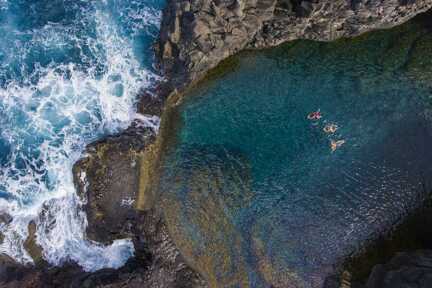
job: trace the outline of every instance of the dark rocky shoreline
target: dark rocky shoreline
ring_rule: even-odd
[[[119,270],[105,269],[92,273],[85,272],[71,262],[63,267],[49,267],[42,261],[35,267],[24,267],[15,263],[6,257],[1,258],[0,287],[207,287],[206,281],[187,262],[171,238],[160,207],[153,180],[163,145],[160,135],[167,129],[170,107],[181,101],[183,93],[203,78],[222,61],[244,49],[260,49],[275,46],[287,41],[297,39],[307,39],[329,41],[342,37],[352,37],[374,29],[388,28],[402,23],[432,7],[432,0],[407,1],[397,0],[374,1],[318,0],[278,0],[194,1],[168,0],[163,16],[159,40],[155,45],[157,67],[166,80],[143,92],[137,108],[141,114],[162,116],[162,133],[144,127],[138,121],[120,135],[112,136],[92,144],[87,149],[87,155],[74,166],[74,177],[79,195],[88,201],[83,209],[87,212],[89,225],[87,238],[107,244],[114,240],[127,237],[132,239],[136,250],[135,257]],[[416,283],[414,287],[432,287],[432,256],[429,250],[399,254],[387,264],[375,266],[365,288],[390,287],[405,287],[409,284]],[[339,279],[329,280],[328,287],[364,287],[351,284],[347,277],[341,285]],[[429,11],[424,17],[431,19],[432,15]],[[36,244],[28,243],[37,251]]]
[[[175,90],[181,91],[192,83],[200,80],[211,69],[215,67],[223,60],[245,49],[259,49],[273,47],[287,41],[299,39],[306,39],[320,41],[330,41],[345,37],[352,37],[371,30],[389,28],[403,23],[417,14],[424,12],[432,6],[430,1],[400,1],[396,0],[378,1],[368,1],[338,0],[334,1],[312,0],[303,1],[297,0],[274,0],[196,1],[168,0],[167,5],[163,12],[159,42],[157,46],[157,58],[161,70]]]

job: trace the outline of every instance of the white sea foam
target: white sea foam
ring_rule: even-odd
[[[153,8],[145,7],[141,7],[133,7],[121,12],[121,16],[129,19],[130,27],[134,32],[141,32],[145,31],[147,33],[153,33],[154,30],[148,28],[154,27],[158,27],[160,21],[161,15],[160,11]],[[152,35],[155,36],[157,35]]]
[[[8,195],[7,199],[0,199],[0,212],[9,214],[12,218],[12,222],[0,224],[0,231],[4,236],[4,240],[0,247],[0,251],[23,263],[31,263],[32,259],[23,247],[23,243],[28,236],[28,225],[30,221],[35,221],[37,228],[37,242],[43,249],[44,259],[57,266],[67,260],[74,260],[89,272],[107,267],[118,268],[134,253],[133,243],[128,239],[118,240],[108,247],[85,239],[84,232],[87,225],[86,215],[81,208],[82,204],[76,194],[73,183],[72,166],[81,156],[86,144],[107,133],[112,133],[127,127],[135,118],[139,118],[143,124],[158,129],[158,119],[135,115],[134,109],[135,98],[140,88],[150,84],[155,76],[141,67],[135,56],[130,41],[119,33],[110,16],[104,9],[103,1],[96,9],[86,12],[96,20],[96,37],[85,38],[85,43],[94,55],[99,55],[95,59],[87,59],[85,54],[81,55],[84,62],[93,64],[84,68],[72,63],[54,64],[46,66],[36,65],[34,70],[25,81],[10,81],[8,85],[0,89],[0,113],[1,137],[11,147],[10,156],[0,172],[0,191],[4,190]],[[34,32],[32,42],[51,47],[69,45],[74,33],[66,34],[63,27],[49,24]],[[159,14],[154,11],[143,8],[142,15],[151,19],[144,25],[156,25]],[[77,40],[74,45],[84,44]],[[133,27],[143,30],[143,26]]]
[[[136,113],[138,114],[135,114],[135,118],[137,121],[138,126],[142,126],[147,127],[151,127],[156,134],[159,130],[160,126],[160,118],[157,116],[144,115],[140,114]]]
[[[135,199],[133,199],[130,197],[129,197],[125,199],[122,199],[121,204],[121,206],[125,206],[129,207],[132,206],[135,201]]]

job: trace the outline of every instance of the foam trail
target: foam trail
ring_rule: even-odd
[[[100,1],[81,12],[85,21],[94,21],[95,34],[81,39],[68,27],[51,23],[32,31],[31,45],[40,45],[47,50],[70,45],[79,51],[81,63],[71,61],[53,62],[45,66],[37,64],[26,70],[23,63],[23,78],[8,80],[0,89],[0,139],[9,150],[0,171],[0,213],[11,215],[11,220],[0,223],[0,232],[5,236],[0,251],[23,263],[32,263],[31,257],[23,248],[23,244],[28,235],[28,223],[34,220],[37,228],[37,242],[43,249],[43,257],[52,264],[59,265],[68,260],[75,261],[89,272],[107,267],[118,268],[135,252],[130,239],[118,240],[108,247],[85,239],[86,216],[81,208],[82,204],[74,189],[72,170],[73,164],[79,159],[87,144],[108,133],[113,133],[125,128],[137,117],[134,109],[135,97],[140,89],[150,84],[156,77],[144,68],[136,58],[130,39],[122,34],[109,11],[109,3]],[[129,24],[132,36],[150,25],[158,25],[158,12],[143,6],[138,11],[142,17],[152,18],[148,22],[138,25],[134,24],[139,17],[136,13]],[[31,49],[25,45],[19,45],[14,49],[20,49],[18,54],[27,55]],[[158,119],[149,119],[140,122],[157,129]],[[0,7],[7,7],[5,0],[0,0]],[[126,10],[125,17],[131,12]],[[144,116],[138,116],[142,121]]]

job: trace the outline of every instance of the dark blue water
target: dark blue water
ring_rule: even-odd
[[[107,247],[85,240],[83,234],[86,224],[85,216],[79,208],[81,204],[76,195],[72,179],[72,166],[79,157],[87,144],[103,136],[124,129],[136,116],[134,106],[139,89],[150,85],[155,78],[152,69],[152,56],[151,45],[158,31],[160,10],[164,1],[113,0],[87,1],[72,0],[0,0],[0,32],[2,36],[0,43],[0,212],[12,217],[13,221],[0,224],[0,230],[4,238],[0,251],[22,262],[33,261],[21,245],[28,235],[27,226],[32,219],[37,225],[37,243],[42,246],[44,258],[54,265],[70,259],[75,260],[87,270],[121,266],[133,252],[133,245],[128,239],[120,240]]]
[[[236,287],[243,285],[255,287],[321,287],[326,276],[332,274],[343,259],[355,253],[369,241],[388,231],[421,202],[425,194],[432,186],[432,116],[432,35],[426,19],[420,18],[392,30],[371,33],[354,39],[325,43],[297,41],[270,51],[247,53],[233,60],[232,72],[222,75],[196,88],[174,112],[175,135],[165,161],[162,182],[162,202],[170,230],[180,248],[190,261],[214,285]],[[322,117],[318,122],[306,118],[310,112],[321,110]],[[331,124],[338,125],[336,133],[326,133],[323,128]],[[345,141],[334,152],[331,148],[331,141]]]

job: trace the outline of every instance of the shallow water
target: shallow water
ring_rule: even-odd
[[[297,41],[269,51],[245,54],[233,60],[234,70],[199,86],[176,110],[181,123],[177,123],[175,140],[163,163],[162,188],[162,202],[171,233],[185,256],[211,283],[224,287],[239,285],[285,287],[321,287],[326,277],[335,271],[341,261],[356,252],[369,241],[388,231],[421,202],[432,183],[432,152],[429,147],[432,142],[432,34],[426,17],[422,16],[409,23],[391,30],[374,32],[354,39],[325,43]],[[319,109],[323,115],[319,121],[308,120],[306,115]],[[340,128],[333,134],[326,134],[322,128],[333,123]],[[332,140],[345,140],[344,144],[332,152],[330,146]]]
[[[29,255],[22,245],[28,234],[27,227],[30,220],[37,224],[37,243],[42,246],[44,258],[56,266],[67,260],[75,260],[87,270],[121,266],[134,252],[133,244],[127,239],[115,241],[112,246],[104,246],[85,240],[86,217],[80,209],[81,204],[75,193],[72,176],[72,166],[80,156],[87,144],[103,136],[124,129],[135,117],[135,98],[139,90],[151,84],[155,77],[152,71],[152,54],[150,46],[157,34],[162,1],[114,0],[86,1],[72,0],[0,0],[0,30],[2,37],[0,44],[0,213],[12,217],[3,217],[0,228],[4,238],[0,251],[23,263],[33,262]]]

